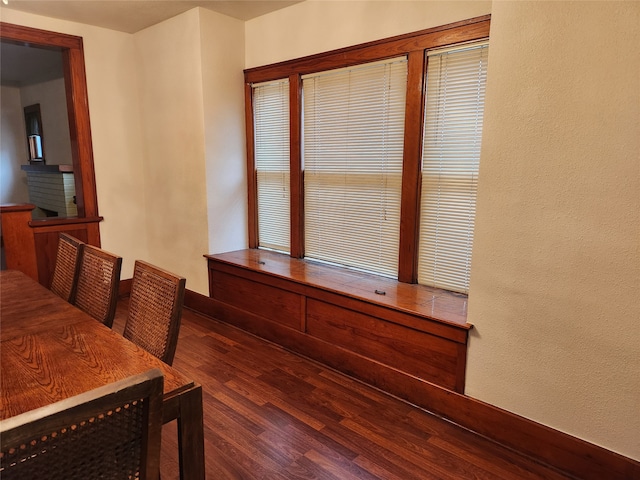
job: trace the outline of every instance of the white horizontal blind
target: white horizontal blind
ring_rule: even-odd
[[[257,177],[258,229],[258,246],[288,253],[290,249],[290,165],[289,84],[288,80],[253,86],[255,164]]]
[[[418,271],[418,282],[424,284],[468,294],[472,243],[475,217],[476,197],[483,118],[488,50],[488,43],[483,43],[439,52],[430,52],[428,60],[422,167],[422,185]]]
[[[304,112],[304,145],[305,257],[359,269],[397,278],[399,238],[401,186],[407,69],[406,57],[309,75],[303,78]]]

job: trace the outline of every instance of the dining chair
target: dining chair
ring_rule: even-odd
[[[79,479],[158,479],[161,437],[163,390],[163,376],[159,369],[154,369],[22,414],[0,421],[0,476],[2,480],[25,479],[51,480],[56,479],[74,480]]]
[[[186,279],[178,276],[145,262],[137,260],[135,264],[130,296],[128,314],[123,336],[143,348],[169,365],[173,362],[178,339],[185,289]]]
[[[50,290],[68,302],[72,297],[75,291],[77,280],[79,262],[85,243],[75,237],[65,233],[60,233],[59,238],[55,265],[51,283]]]
[[[112,327],[115,315],[120,277],[122,258],[92,245],[85,245],[81,257],[78,276],[77,287],[71,303],[75,305],[110,328]]]

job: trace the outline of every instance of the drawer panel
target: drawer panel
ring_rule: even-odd
[[[449,340],[341,307],[312,299],[307,300],[307,330],[308,334],[423,379],[451,389],[455,389],[458,364],[458,350],[457,343]]]
[[[301,295],[260,283],[218,271],[212,271],[212,298],[275,322],[300,330],[302,319],[302,299]]]

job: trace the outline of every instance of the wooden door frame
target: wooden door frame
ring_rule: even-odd
[[[97,198],[90,122],[84,56],[82,37],[75,36],[6,23],[0,21],[0,40],[20,45],[57,50],[62,54],[72,156],[78,213],[78,218],[83,218],[95,220],[99,217]]]

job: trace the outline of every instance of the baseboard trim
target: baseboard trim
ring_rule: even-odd
[[[430,383],[425,383],[422,394],[424,399],[424,404],[419,406],[431,412],[485,437],[577,478],[588,480],[600,480],[604,478],[611,480],[627,480],[633,478],[640,478],[640,462],[533,421],[468,396],[451,391]],[[225,305],[206,296],[187,289],[184,302],[185,307],[210,318],[216,318],[215,312],[225,308]]]
[[[118,296],[121,297],[125,297],[129,295],[130,295],[132,283],[132,279],[126,279],[122,280],[121,278],[119,285],[118,292]]]

